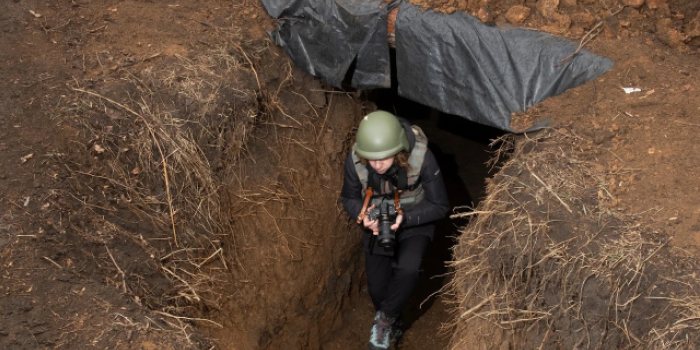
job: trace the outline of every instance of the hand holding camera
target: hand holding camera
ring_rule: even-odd
[[[376,207],[373,205],[367,209],[366,213],[367,214],[363,216],[363,224],[365,228],[372,230],[374,235],[378,235],[378,221],[375,219],[371,219],[369,215],[369,213]]]
[[[399,227],[403,220],[403,215],[398,213],[395,206],[387,202],[381,203],[379,209],[374,205],[368,208],[367,213],[363,221],[364,226],[372,230],[374,235],[378,236],[378,243],[380,247],[389,248],[393,247],[395,244],[395,232]]]

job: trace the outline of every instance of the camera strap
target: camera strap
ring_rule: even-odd
[[[368,181],[367,188],[371,188],[375,190],[374,191],[373,198],[391,198],[393,191],[391,188],[387,188],[389,183],[393,185],[393,181],[389,181],[391,178],[378,174],[368,163]]]
[[[378,174],[374,172],[370,172],[369,175],[367,187],[368,188],[376,189],[376,191],[372,194],[375,196],[381,193],[382,188],[381,183],[381,179]]]
[[[365,197],[363,205],[357,219],[357,224],[361,224],[366,214],[367,209],[372,197],[372,193],[373,191],[371,187],[370,187],[366,189],[365,193]]]
[[[398,191],[404,191],[406,190],[411,191],[415,190],[420,184],[420,177],[417,178],[415,183],[409,186],[408,183],[408,176],[407,171],[403,168],[399,168],[397,174],[393,177],[392,182]]]
[[[398,191],[403,191],[407,189],[408,189],[408,178],[406,170],[404,168],[400,168],[398,171],[397,176],[394,177],[395,181],[395,186]]]

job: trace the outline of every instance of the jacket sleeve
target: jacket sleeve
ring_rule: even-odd
[[[348,153],[345,163],[344,172],[344,179],[342,189],[340,195],[340,200],[345,210],[353,221],[358,217],[363,205],[362,194],[362,186],[353,161],[351,153]]]
[[[407,228],[432,222],[444,218],[450,209],[450,204],[448,198],[447,193],[440,169],[436,159],[429,149],[425,156],[420,175],[421,182],[425,195],[424,200],[409,208],[404,211],[405,215],[403,227]]]

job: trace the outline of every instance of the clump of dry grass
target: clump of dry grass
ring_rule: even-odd
[[[76,98],[70,111],[91,137],[90,146],[95,162],[88,171],[70,169],[74,175],[104,180],[118,193],[119,204],[153,226],[157,237],[141,238],[142,246],[155,259],[162,274],[172,282],[173,288],[166,296],[154,296],[166,302],[161,312],[187,334],[188,330],[182,322],[202,322],[220,327],[216,322],[196,317],[203,310],[218,309],[223,297],[213,285],[227,283],[216,276],[232,273],[228,258],[236,255],[228,251],[230,240],[222,239],[231,235],[233,219],[221,206],[226,199],[221,185],[232,175],[230,170],[246,153],[246,145],[252,132],[262,121],[259,84],[250,85],[250,77],[257,79],[252,60],[262,51],[245,52],[239,37],[228,31],[220,46],[192,57],[170,56],[148,66],[120,72],[121,80],[115,85],[105,84],[104,93],[80,85],[73,87]],[[257,47],[265,49],[268,44],[262,44]],[[152,245],[154,240],[165,244]]]
[[[504,146],[514,148],[512,156],[488,185],[488,196],[473,212],[459,213],[454,216],[474,216],[472,222],[464,229],[454,252],[454,278],[449,288],[457,303],[452,327],[456,330],[451,349],[471,348],[465,332],[482,326],[484,335],[498,329],[511,332],[520,342],[513,347],[538,349],[561,348],[573,349],[642,348],[664,349],[695,348],[700,344],[698,311],[700,307],[694,289],[698,283],[678,266],[678,258],[669,253],[668,238],[645,225],[641,215],[627,215],[616,208],[618,201],[608,188],[611,171],[597,162],[594,149],[588,148],[585,140],[565,129],[549,129],[533,135],[504,139]],[[686,295],[668,299],[667,295]],[[620,169],[615,174],[632,170]]]

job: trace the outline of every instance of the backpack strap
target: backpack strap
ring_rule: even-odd
[[[414,125],[411,128],[415,136],[416,141],[410,154],[408,160],[410,166],[410,170],[408,174],[409,178],[414,178],[414,179],[419,177],[423,162],[428,149],[428,140],[426,136],[420,127]]]
[[[402,192],[407,190],[412,191],[416,189],[420,184],[421,181],[420,176],[418,176],[412,179],[409,179],[408,172],[401,167],[392,182],[397,190]]]
[[[356,172],[363,187],[363,190],[366,190],[368,182],[369,172],[367,166],[363,165],[359,158],[355,152],[357,144],[354,144],[351,151],[351,155],[354,165]]]

